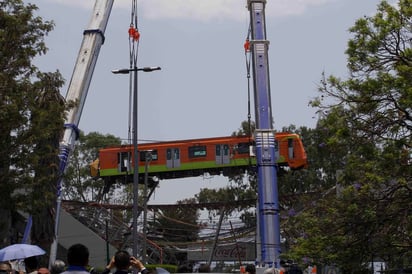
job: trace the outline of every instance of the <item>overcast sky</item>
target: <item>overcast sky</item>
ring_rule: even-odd
[[[247,120],[247,99],[248,89],[243,45],[248,32],[249,16],[245,0],[142,0],[138,2],[139,30],[141,34],[138,66],[160,66],[163,70],[150,73],[139,73],[139,83],[138,138],[144,140],[175,140],[229,135],[240,127],[241,121]],[[317,95],[317,88],[322,72],[346,78],[346,57],[344,53],[350,35],[348,30],[359,17],[375,14],[379,0],[267,0],[266,19],[267,37],[269,41],[269,61],[273,115],[277,131],[288,125],[315,127],[317,119],[314,110],[307,105],[310,99]],[[110,70],[129,67],[129,48],[127,31],[130,24],[131,0],[115,0],[106,32],[106,40],[101,49],[79,127],[86,133],[95,131],[105,134],[109,133],[122,138],[128,137],[129,79],[127,75],[113,75]],[[36,60],[36,64],[44,71],[54,71],[58,69],[69,83],[76,58],[83,36],[83,31],[89,23],[94,0],[24,0],[36,4],[39,8],[38,14],[47,20],[53,20],[56,25],[45,41],[50,51]],[[222,180],[196,178],[202,183],[185,186],[188,194],[192,186],[194,194],[199,191],[199,185],[211,187]],[[157,197],[161,196],[156,203],[173,202],[183,197],[169,197],[167,188],[161,185]],[[62,90],[62,94],[66,95],[67,85]],[[168,184],[173,189],[172,183]]]

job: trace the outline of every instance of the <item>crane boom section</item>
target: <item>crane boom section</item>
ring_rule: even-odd
[[[255,107],[256,130],[255,131],[258,192],[258,223],[260,239],[260,253],[257,260],[262,264],[277,267],[281,250],[280,245],[280,222],[278,196],[277,175],[276,162],[277,162],[275,149],[271,102],[270,90],[269,71],[268,54],[269,42],[266,38],[266,33],[265,10],[266,0],[248,0],[247,4],[250,14],[252,40],[250,41],[252,58]]]
[[[112,7],[113,3],[113,0],[97,0],[95,4],[92,17],[89,23],[88,29],[85,30],[83,40],[80,48],[66,96],[66,102],[73,101],[77,102],[76,106],[69,110],[66,117],[66,123],[78,126],[80,119],[87,95],[89,87],[101,46],[104,42],[104,34]],[[71,127],[67,127],[63,138],[62,143],[70,145],[74,143],[75,139]]]
[[[255,1],[249,1],[248,7],[249,5],[251,24],[251,30],[252,40],[250,41],[252,54],[252,66],[254,90],[256,121],[256,128],[263,129],[272,129],[273,125],[272,120],[272,115],[270,89],[269,72],[268,56],[269,42],[266,38],[265,15],[265,6],[266,2],[265,0]]]
[[[60,152],[59,156],[60,160],[59,171],[60,175],[57,184],[57,198],[55,228],[55,239],[51,246],[49,263],[50,267],[56,258],[59,232],[59,226],[61,206],[61,189],[63,177],[67,166],[68,159],[78,136],[78,126],[87,95],[90,84],[101,46],[104,42],[104,35],[113,4],[114,0],[96,0],[95,3],[92,16],[89,22],[88,27],[83,33],[83,40],[80,48],[66,96],[66,102],[76,102],[75,106],[70,109],[66,114],[65,127],[63,136],[60,143]]]

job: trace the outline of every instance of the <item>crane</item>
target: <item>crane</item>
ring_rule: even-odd
[[[250,15],[251,34],[250,47],[252,58],[252,65],[256,127],[255,133],[258,188],[258,199],[257,216],[260,239],[260,254],[258,259],[261,264],[278,267],[280,259],[279,258],[281,252],[280,233],[280,221],[277,179],[276,160],[273,124],[271,102],[268,56],[269,42],[266,37],[266,31],[265,12],[266,0],[247,0],[247,5]]]
[[[261,246],[260,262],[265,264],[278,266],[281,251],[280,244],[280,223],[275,148],[275,133],[273,129],[268,61],[268,54],[269,42],[266,38],[265,11],[266,0],[247,0],[247,7],[250,12],[252,38],[250,42],[253,66],[254,91],[256,122],[255,138],[256,144],[256,154],[258,178],[258,210],[259,230]],[[92,16],[88,28],[84,32],[84,36],[66,96],[66,101],[75,101],[79,103],[67,113],[64,133],[60,145],[60,173],[64,174],[67,165],[67,161],[73,148],[78,135],[78,126],[101,45],[104,43],[104,34],[114,0],[96,0]],[[57,198],[55,231],[56,235],[50,251],[50,263],[55,262],[58,240],[59,219],[61,204],[61,195],[62,175],[57,184]]]
[[[114,0],[96,0],[88,27],[83,33],[83,40],[79,51],[66,96],[66,102],[72,101],[78,103],[68,111],[66,116],[64,133],[60,143],[60,151],[59,155],[60,161],[59,169],[60,175],[57,184],[57,198],[55,228],[55,239],[51,246],[49,265],[55,261],[56,257],[58,241],[59,222],[61,207],[61,190],[63,175],[66,169],[69,157],[79,133],[78,126],[81,116],[94,70],[101,47],[105,39],[104,35],[113,4]]]

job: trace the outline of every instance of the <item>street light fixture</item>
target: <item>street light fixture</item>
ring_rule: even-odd
[[[151,72],[157,70],[161,70],[161,67],[145,67],[141,68],[136,68],[124,69],[112,70],[112,73],[117,74],[128,74],[130,72],[134,71],[138,71]]]
[[[137,108],[138,102],[137,98],[138,90],[138,76],[137,78],[138,71],[151,72],[157,70],[161,70],[161,67],[145,67],[141,68],[135,67],[134,68],[124,69],[112,70],[112,73],[117,74],[129,74],[130,72],[134,72],[133,102],[133,155],[134,153],[133,161],[134,165],[133,166],[133,208],[132,212],[133,218],[132,232],[133,242],[133,256],[137,258],[137,247],[138,243],[137,236],[137,229],[138,207],[138,152],[138,148],[137,119]]]

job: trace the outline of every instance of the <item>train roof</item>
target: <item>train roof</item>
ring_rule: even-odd
[[[185,139],[168,141],[157,141],[141,142],[136,145],[140,146],[144,146],[157,145],[161,146],[163,144],[167,145],[174,144],[186,144],[190,143],[194,144],[211,142],[215,142],[221,139],[227,140],[228,139],[238,139],[246,142],[245,138],[250,138],[250,140],[254,140],[253,136],[243,135],[239,135],[241,136],[226,136],[202,138]],[[294,133],[284,132],[275,132],[275,136],[277,137],[284,138],[295,138],[299,137],[298,134]],[[132,144],[121,144],[123,145],[116,146],[112,146],[104,148],[105,149],[117,148],[128,147],[132,146]]]

